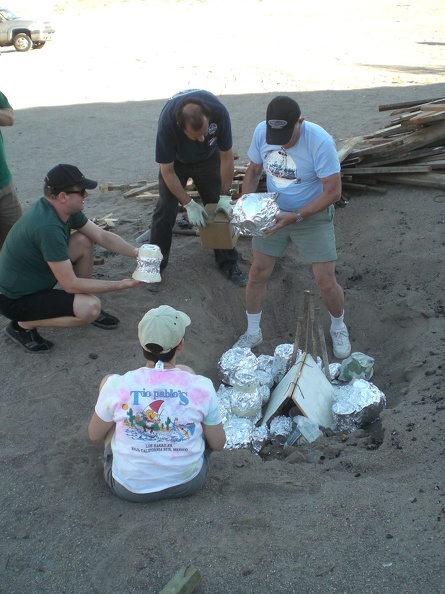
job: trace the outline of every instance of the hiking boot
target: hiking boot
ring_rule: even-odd
[[[250,334],[246,331],[237,341],[232,348],[240,347],[245,348],[254,348],[258,346],[263,342],[263,337],[260,329],[257,334]]]
[[[101,310],[99,317],[91,324],[95,326],[104,329],[116,329],[120,321],[117,317],[112,315],[108,313],[103,310]]]
[[[334,356],[339,359],[344,359],[350,356],[351,350],[351,343],[350,345],[348,330],[345,324],[342,329],[338,331],[334,331],[330,330],[331,337],[332,339]]]
[[[36,329],[28,330],[23,329],[15,322],[11,321],[9,325],[5,329],[6,334],[16,343],[23,348],[26,352],[36,354],[41,354],[50,352],[54,348],[54,343],[41,337]]]
[[[242,287],[246,286],[248,281],[248,277],[246,273],[242,272],[237,265],[223,272],[228,275],[228,279],[233,282],[236,286]]]

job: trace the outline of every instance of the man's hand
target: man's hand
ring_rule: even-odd
[[[274,234],[278,230],[288,225],[295,223],[295,213],[290,212],[276,214],[275,218],[276,222],[274,226],[264,229],[263,236],[267,238]]]
[[[186,209],[189,221],[193,225],[201,227],[205,227],[207,224],[208,215],[203,207],[196,202],[192,198],[188,204],[184,205]]]
[[[219,197],[219,200],[215,209],[215,214],[219,212],[224,212],[228,217],[230,219],[232,215],[232,211],[231,196],[227,195],[223,195]]]

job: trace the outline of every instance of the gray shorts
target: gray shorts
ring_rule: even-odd
[[[10,229],[22,214],[22,210],[16,190],[12,180],[0,188],[0,249],[3,244]]]
[[[112,492],[121,499],[131,502],[140,503],[152,502],[161,500],[187,497],[196,493],[204,486],[210,466],[210,458],[211,452],[210,448],[206,448],[201,469],[197,476],[185,483],[162,490],[148,493],[134,493],[125,488],[122,484],[115,480],[112,474],[112,466],[113,456],[110,442],[106,447],[104,451],[104,477]]]
[[[297,223],[291,224],[279,230],[268,238],[253,236],[252,241],[252,248],[257,252],[278,258],[282,256],[291,242],[295,245],[299,259],[304,264],[310,264],[316,262],[329,262],[337,259],[335,235],[333,222],[335,207],[332,205],[326,209]]]

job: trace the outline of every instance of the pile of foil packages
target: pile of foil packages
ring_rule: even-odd
[[[275,217],[280,211],[276,202],[278,195],[277,193],[251,193],[242,195],[237,201],[234,207],[231,221],[232,225],[238,229],[241,235],[254,236],[263,236],[265,228],[273,227],[276,223]]]
[[[257,426],[261,418],[264,405],[268,403],[272,389],[283,379],[291,365],[293,344],[277,345],[273,356],[265,355],[256,356],[249,348],[236,347],[225,352],[217,364],[222,382],[217,392],[222,418],[227,440],[226,449],[248,449],[258,454],[267,443],[277,443],[284,446],[292,444],[288,439],[297,431],[293,418],[278,415],[270,421],[269,425]],[[353,353],[350,357],[339,363],[330,364],[329,369],[332,380],[332,410],[335,421],[334,432],[352,432],[377,420],[381,412],[386,407],[386,397],[376,386],[368,381],[372,377],[374,360],[363,353]],[[294,440],[294,444],[310,443],[323,433],[317,432],[313,438]],[[317,357],[317,363],[322,369],[322,361]]]

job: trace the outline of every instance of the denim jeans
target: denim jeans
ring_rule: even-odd
[[[163,257],[160,268],[162,272],[168,264],[173,234],[173,229],[179,209],[179,203],[177,199],[168,188],[160,172],[159,173],[159,198],[153,214],[150,237],[150,242],[159,246]],[[184,188],[188,179],[192,178],[204,205],[218,202],[220,190],[220,152],[216,151],[208,160],[195,163],[185,164],[178,161],[174,163],[175,172]],[[235,248],[230,249],[214,249],[215,261],[220,269],[227,270],[234,268],[238,260],[238,254]]]

